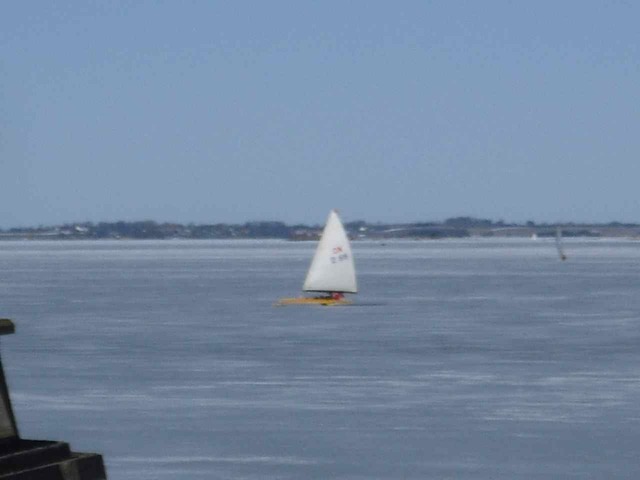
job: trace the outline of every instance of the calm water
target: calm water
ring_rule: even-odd
[[[298,293],[315,245],[311,243],[190,241],[132,242],[0,242],[0,314],[15,320],[18,334],[2,338],[2,354],[22,437],[67,440],[78,451],[98,451],[104,454],[110,480],[150,479],[276,479],[325,478],[360,479],[462,479],[637,478],[640,468],[640,242],[565,240],[569,261],[558,262],[552,241],[494,241],[356,242],[353,246],[361,291],[352,307],[272,307],[277,298]]]

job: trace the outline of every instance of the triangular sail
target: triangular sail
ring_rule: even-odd
[[[349,293],[357,293],[357,285],[353,258],[348,238],[343,226],[335,210],[331,210],[303,286],[304,291],[334,292]]]
[[[556,245],[559,257],[563,261],[567,259],[566,255],[565,255],[563,246],[562,237],[562,231],[559,225],[556,229]]]

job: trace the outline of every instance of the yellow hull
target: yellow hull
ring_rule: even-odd
[[[300,297],[296,298],[285,298],[281,299],[275,304],[276,306],[295,305],[316,305],[329,306],[348,305],[352,303],[351,301],[345,299],[341,299],[337,300],[332,298],[319,298]]]

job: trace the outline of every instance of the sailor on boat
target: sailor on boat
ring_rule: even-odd
[[[344,294],[340,292],[331,292],[329,293],[324,295],[320,295],[313,297],[311,297],[311,299],[316,300],[322,300],[340,302],[348,302],[345,298]],[[304,298],[299,298],[301,299],[292,299],[295,300],[301,300]],[[284,299],[282,300],[286,300],[288,299]]]

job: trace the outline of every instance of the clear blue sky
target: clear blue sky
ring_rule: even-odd
[[[346,220],[393,221],[437,220],[461,214],[513,221],[640,221],[640,2],[628,1],[401,1],[170,1],[96,2],[86,0],[5,2],[0,20],[0,166],[2,175],[0,227],[92,220],[143,219],[186,222],[241,222],[260,219],[321,223],[331,208],[338,207]]]

